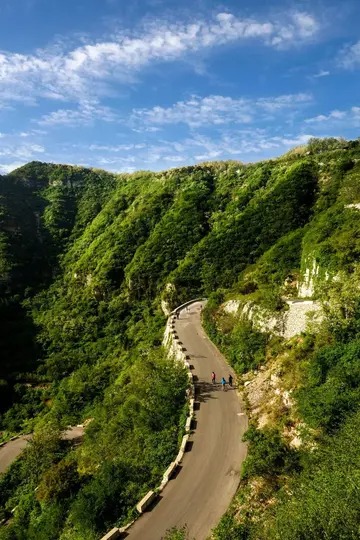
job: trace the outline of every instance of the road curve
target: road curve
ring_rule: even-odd
[[[4,473],[10,465],[21,453],[27,445],[33,436],[31,434],[29,435],[19,436],[19,437],[9,442],[0,448],[0,473]],[[84,432],[84,426],[74,426],[65,431],[62,436],[64,440],[70,440],[79,439],[83,436]]]
[[[10,441],[1,448],[0,449],[0,473],[5,472],[10,465],[20,454],[26,446],[30,440],[30,436],[22,436],[12,441]]]
[[[178,475],[170,481],[162,493],[159,501],[153,509],[143,514],[130,529],[127,536],[128,540],[160,540],[169,528],[187,525],[190,539],[205,540],[228,507],[239,483],[239,476],[241,465],[246,455],[246,446],[241,440],[247,428],[247,419],[235,389],[223,392],[219,384],[211,385],[211,372],[215,371],[218,382],[223,375],[227,380],[230,370],[225,360],[205,334],[200,321],[201,302],[196,302],[189,307],[189,312],[184,307],[176,324],[176,330],[182,343],[190,357],[190,362],[193,366],[197,389],[195,408],[195,428],[190,439],[190,450],[186,452]]]

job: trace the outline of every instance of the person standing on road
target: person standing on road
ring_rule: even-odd
[[[228,382],[230,387],[232,387],[233,379],[232,375],[230,374],[229,373]]]
[[[211,376],[212,383],[215,384],[216,382],[216,375],[214,371],[212,371]]]
[[[221,382],[222,388],[224,392],[226,389],[226,381],[224,377],[222,377]]]

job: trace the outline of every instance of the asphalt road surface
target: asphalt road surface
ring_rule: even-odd
[[[180,340],[190,356],[197,387],[195,409],[195,428],[188,444],[189,449],[185,454],[181,468],[176,477],[171,480],[162,493],[156,505],[140,517],[130,529],[126,538],[130,540],[160,540],[169,528],[187,525],[190,540],[206,540],[228,507],[239,483],[241,465],[246,455],[246,445],[240,440],[247,428],[247,419],[235,388],[223,392],[219,382],[223,375],[228,381],[229,372],[233,374],[223,357],[206,336],[200,321],[201,302],[197,302],[190,307],[188,312],[184,308],[176,322],[176,329]],[[216,373],[218,384],[211,384],[211,371]]]
[[[3,473],[8,467],[21,453],[31,439],[31,435],[25,435],[7,443],[7,444],[0,448],[0,473]],[[63,433],[63,438],[67,440],[80,439],[83,435],[85,429],[81,426],[75,426],[70,428]]]

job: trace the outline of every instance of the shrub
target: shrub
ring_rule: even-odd
[[[291,470],[299,464],[297,452],[289,448],[282,438],[278,430],[274,428],[265,428],[260,430],[251,425],[245,434],[243,440],[249,443],[248,456],[243,465],[242,474],[243,478],[247,478],[258,475],[273,476]]]
[[[249,320],[242,318],[237,323],[229,337],[228,346],[228,353],[230,361],[238,373],[243,373],[260,365],[265,359],[265,349],[268,338],[266,334],[255,329],[254,325]]]

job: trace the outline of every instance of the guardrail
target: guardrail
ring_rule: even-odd
[[[188,370],[188,374],[190,385],[190,393],[187,394],[189,410],[185,426],[185,430],[186,434],[183,436],[179,451],[175,459],[169,466],[163,475],[160,485],[146,494],[136,506],[139,516],[153,503],[175,473],[183,458],[190,435],[192,421],[194,414],[195,384],[194,386],[193,376],[187,354],[174,329],[177,314],[183,309],[196,302],[206,302],[206,298],[198,298],[187,302],[179,306],[172,311],[169,316],[164,334],[163,344],[168,350],[169,356],[174,356],[177,360],[182,362]],[[133,524],[135,519],[122,528],[114,528],[101,538],[101,540],[113,540],[122,536]]]
[[[208,300],[205,298],[198,298],[191,300],[184,303],[174,309],[170,314],[170,316],[175,314],[180,311],[184,308],[194,303],[199,302],[205,302]]]

